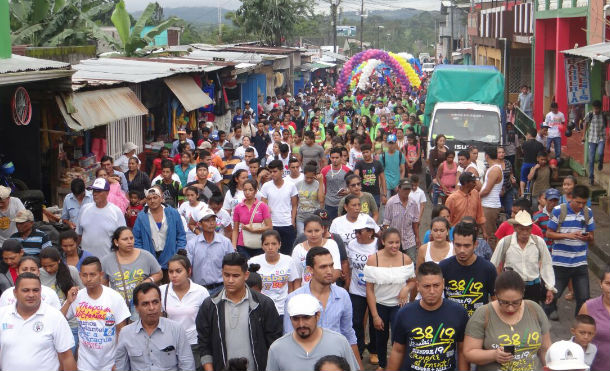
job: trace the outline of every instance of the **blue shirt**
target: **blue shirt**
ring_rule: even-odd
[[[422,241],[423,244],[430,242],[430,234],[431,230],[427,230]],[[453,242],[453,238],[454,228],[456,227],[451,227],[449,233],[449,241]]]
[[[123,192],[127,193],[129,192],[128,183],[126,178],[123,172],[116,170],[114,170],[114,174],[120,178],[120,185]]]
[[[171,157],[173,157],[177,154],[179,153],[178,150],[178,149],[180,142],[179,140],[175,140],[172,144],[172,148],[170,154]],[[193,151],[197,148],[192,140],[187,138],[185,141],[189,144],[191,151]]]
[[[587,255],[588,243],[580,240],[563,238],[565,239],[554,240],[552,248],[552,260],[554,266],[569,267],[575,267],[583,265],[587,265]],[[547,229],[560,233],[582,233],[594,231],[595,225],[592,210],[589,208],[589,215],[590,219],[588,224],[586,224],[583,209],[576,213],[571,208],[570,203],[567,203],[567,212],[566,217],[558,231],[559,218],[561,211],[561,205],[556,206],[551,212],[550,219],[547,225]]]
[[[65,196],[62,209],[61,220],[68,220],[74,224],[78,224],[78,216],[81,206],[93,202],[92,192],[86,189],[85,194],[81,204],[77,199],[73,192]]]
[[[192,264],[193,269],[192,276],[192,280],[199,285],[209,285],[223,282],[222,275],[222,260],[225,255],[235,251],[231,242],[228,238],[217,233],[215,233],[214,239],[209,244],[202,233],[188,242],[186,247],[187,255]]]
[[[379,159],[383,166],[388,190],[392,190],[398,186],[400,179],[400,165],[405,164],[405,159],[404,155],[397,150],[392,154],[385,152],[381,155]]]
[[[335,284],[331,284],[330,289],[331,290],[325,309],[320,302],[322,310],[318,324],[319,327],[329,329],[339,333],[346,337],[351,346],[358,343],[353,327],[352,318],[353,314],[351,301],[348,292]],[[301,294],[311,294],[310,283],[307,283],[288,295],[286,299],[284,308],[287,308],[288,302],[294,295]],[[291,323],[290,318],[287,314],[283,316],[284,328],[284,334],[294,331]]]

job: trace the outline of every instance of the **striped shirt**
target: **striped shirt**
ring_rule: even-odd
[[[588,243],[580,240],[564,239],[554,240],[552,247],[552,258],[554,266],[569,267],[575,267],[583,265],[587,265],[587,255]],[[561,233],[582,233],[594,231],[595,225],[592,211],[589,209],[590,220],[587,226],[583,210],[575,213],[568,202],[566,217],[558,231],[557,228],[559,223],[560,209],[561,206],[556,206],[551,213],[550,219],[546,229]]]
[[[547,213],[546,208],[544,210],[536,212],[532,217],[535,224],[542,230],[544,238],[545,243],[550,250],[554,241],[547,237],[547,232],[548,224],[550,220],[550,215]]]
[[[46,233],[38,229],[33,228],[29,236],[24,238],[18,233],[13,234],[10,238],[20,241],[23,247],[25,255],[34,256],[38,256],[43,248],[52,247],[52,243]]]

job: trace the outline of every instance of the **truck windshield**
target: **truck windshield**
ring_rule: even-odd
[[[432,139],[440,134],[444,134],[448,140],[478,141],[497,144],[500,140],[500,119],[498,113],[487,111],[462,110],[456,109],[440,109],[435,111],[432,132]]]

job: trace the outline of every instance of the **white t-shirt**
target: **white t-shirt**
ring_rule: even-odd
[[[256,272],[262,277],[262,293],[271,298],[274,302],[279,315],[283,315],[285,300],[288,295],[288,283],[296,280],[300,278],[298,269],[293,259],[289,256],[284,254],[280,254],[280,260],[274,264],[271,264],[266,261],[264,253],[250,259],[247,264],[258,264],[262,267]]]
[[[174,181],[181,183],[181,181],[179,177],[176,173],[172,173],[171,179]],[[158,181],[162,181],[162,175],[159,175],[153,179],[151,183],[153,186]]]
[[[251,175],[250,171],[249,166],[243,159],[242,161],[236,164],[233,169],[233,173],[236,173],[237,171],[242,169],[247,171],[248,175]]]
[[[191,217],[195,211],[204,209],[208,206],[205,202],[199,201],[198,205],[193,207],[188,201],[183,203],[182,203],[178,209],[179,214],[183,217],[187,225]],[[186,228],[186,237],[188,241],[196,236],[189,228]]]
[[[426,201],[426,197],[424,191],[420,188],[418,187],[415,191],[411,191],[409,194],[409,198],[413,200],[417,203],[419,209],[421,207],[421,203],[425,203]]]
[[[246,147],[245,147],[242,145],[240,145],[240,146],[236,148],[234,155],[238,157],[243,160],[245,156]],[[258,153],[256,149],[252,146],[251,146],[247,148],[251,148],[254,150],[254,154],[255,158],[258,158]]]
[[[234,195],[231,195],[230,189],[226,192],[223,205],[223,209],[227,210],[231,215],[236,205],[243,201],[245,198],[245,196],[242,190],[237,189]]]
[[[60,300],[56,292],[51,288],[42,284],[41,289],[41,302],[49,305],[57,309],[61,308]],[[0,297],[0,307],[10,305],[14,305],[16,302],[16,298],[14,295],[14,287],[10,287],[4,291]]]
[[[560,112],[556,114],[552,112],[548,112],[545,118],[545,123],[549,126],[548,133],[548,138],[555,138],[561,136],[559,128],[565,121],[564,113]]]
[[[113,166],[115,167],[119,167],[123,173],[128,171],[129,170],[128,166],[129,158],[124,154],[123,154],[117,158],[114,162]],[[134,155],[133,158],[137,159],[138,163],[140,163],[140,161],[138,157]]]
[[[221,181],[223,178],[217,168],[213,166],[208,166],[208,181],[210,181],[215,184]],[[192,169],[188,172],[187,179],[187,183],[189,183],[197,180],[196,171],[196,167]]]
[[[278,188],[272,180],[263,185],[260,191],[263,197],[267,199],[267,203],[271,211],[272,224],[275,226],[287,226],[292,225],[292,218],[291,214],[292,208],[291,197],[297,196],[298,192],[294,183],[283,181],[282,186]]]
[[[4,371],[41,370],[58,370],[60,366],[58,355],[71,349],[74,345],[74,337],[67,321],[61,312],[45,303],[41,303],[40,307],[36,313],[25,320],[17,313],[15,305],[5,306],[0,309],[0,349],[0,368]]]
[[[68,319],[76,318],[78,325],[78,331],[79,345],[77,365],[79,370],[92,371],[100,370],[105,371],[111,370],[114,365],[115,352],[118,339],[116,332],[116,325],[121,323],[131,315],[123,297],[116,291],[106,286],[102,286],[102,293],[99,298],[94,299],[89,296],[86,288],[79,291],[75,300],[70,306],[66,315]]]
[[[197,314],[202,303],[209,296],[208,289],[191,281],[189,289],[182,299],[179,299],[174,290],[172,284],[166,284],[161,286],[162,310],[166,311],[169,319],[173,320],[181,324],[185,331],[190,344],[197,344],[197,332],[195,322]],[[170,287],[166,297],[166,290]],[[167,298],[167,303],[164,299]]]
[[[233,223],[231,216],[226,210],[222,208],[216,214],[216,230],[215,228],[216,233],[220,233],[224,235],[226,237],[230,239],[232,238],[232,236],[225,233],[225,228],[229,226]]]
[[[82,236],[81,245],[82,249],[89,252],[100,259],[111,253],[110,249],[111,243],[111,238],[115,230],[121,226],[126,226],[125,216],[117,206],[109,202],[104,208],[98,208],[95,203],[91,203],[83,205],[79,213],[77,229],[77,233]]]
[[[329,229],[330,233],[335,233],[340,235],[346,246],[348,246],[351,241],[356,238],[356,234],[354,228],[355,225],[362,220],[371,219],[376,226],[375,233],[379,232],[380,229],[376,222],[367,214],[360,213],[355,224],[347,220],[347,214],[340,217],[334,219]]]
[[[360,244],[356,239],[352,240],[347,247],[347,254],[349,263],[351,270],[351,280],[349,288],[349,293],[363,297],[366,297],[366,284],[364,277],[363,269],[367,262],[369,256],[373,254],[377,251],[377,238],[374,238],[372,243],[364,245]]]
[[[294,247],[292,254],[292,258],[297,268],[298,276],[302,278],[302,285],[310,281],[312,277],[311,273],[308,272],[306,268],[306,256],[308,251],[305,247],[311,248],[305,240],[304,242],[299,244]],[[341,264],[340,255],[338,247],[336,243],[333,239],[328,239],[323,247],[329,250],[333,260],[333,268],[337,270],[341,270]]]
[[[349,158],[349,165],[353,168],[357,162],[363,159],[363,157],[362,152],[355,149],[356,148],[352,148],[350,149]]]
[[[289,173],[289,175],[284,177],[284,180],[292,183],[296,185],[299,182],[303,180],[304,180],[304,175],[303,173],[299,173],[299,176],[296,178],[292,178]]]
[[[18,232],[16,225],[14,221],[11,221],[15,218],[18,211],[25,209],[24,205],[19,198],[14,197],[10,197],[9,205],[6,211],[0,210],[0,245],[13,234]]]

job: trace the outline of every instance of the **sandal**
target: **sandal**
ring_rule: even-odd
[[[572,291],[568,291],[565,296],[565,299],[569,301],[572,301],[574,299],[574,295]]]

